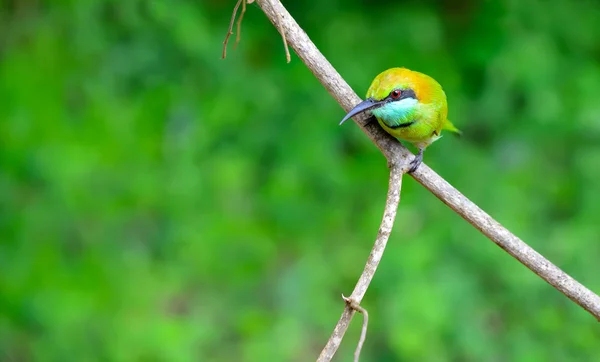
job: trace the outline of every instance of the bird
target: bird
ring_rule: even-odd
[[[361,102],[348,112],[338,125],[342,125],[347,119],[364,112],[370,112],[386,132],[398,139],[406,141],[412,144],[418,149],[418,153],[411,162],[408,173],[412,173],[419,167],[423,160],[423,153],[427,147],[440,138],[443,129],[460,135],[461,131],[447,118],[448,110],[446,95],[441,85],[433,78],[425,74],[402,67],[397,67],[385,70],[376,76],[368,89],[365,100]]]

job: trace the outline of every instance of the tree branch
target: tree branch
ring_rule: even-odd
[[[453,210],[487,237],[544,280],[591,314],[600,321],[600,297],[592,292],[553,264],[509,231],[462,194],[436,173],[423,163],[411,176]],[[258,5],[280,32],[284,32],[288,43],[335,100],[347,111],[348,111],[361,100],[321,53],[278,0],[258,0]],[[380,128],[376,122],[365,122],[365,117],[354,117],[356,123],[381,151],[393,169],[398,165],[406,165],[412,154],[395,139]],[[335,345],[339,344],[353,314],[347,306],[331,337],[336,340]],[[357,286],[362,285],[363,291],[357,294],[362,298],[368,284],[364,284],[364,271]],[[324,351],[327,356],[332,355],[332,345],[328,342]],[[356,288],[351,296],[355,296]]]
[[[318,362],[330,361],[333,357],[339,347],[355,311],[363,312],[362,308],[359,306],[372,280],[383,255],[388,240],[392,230],[400,198],[400,194],[402,183],[402,177],[403,173],[400,165],[392,164],[390,170],[388,192],[382,221],[373,247],[367,261],[364,269],[352,293],[349,298],[343,297],[346,302],[346,306],[329,340],[318,358]],[[366,332],[365,326],[360,340],[364,342],[364,336]],[[363,343],[359,343],[357,350],[358,355]],[[363,313],[366,322],[368,320],[368,313]]]

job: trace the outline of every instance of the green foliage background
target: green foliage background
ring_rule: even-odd
[[[341,293],[349,294],[364,264],[380,223],[387,185],[386,160],[353,123],[337,126],[344,113],[296,56],[286,65],[280,37],[256,5],[248,6],[239,47],[221,61],[221,47],[234,1],[114,0],[63,1],[1,0],[0,10],[0,361],[314,361],[342,311]],[[600,293],[600,5],[594,1],[286,1],[289,10],[333,65],[361,96],[379,71],[401,65],[430,74],[444,86],[449,99],[451,120],[466,132],[462,140],[447,136],[426,151],[425,162],[525,241],[591,289]],[[600,358],[600,327],[593,318],[495,246],[407,176],[395,226],[386,254],[363,304],[370,311],[371,321],[362,361],[591,361]],[[349,360],[358,338],[360,321],[356,319],[336,360]]]

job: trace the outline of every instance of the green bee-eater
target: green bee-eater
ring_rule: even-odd
[[[460,135],[460,131],[447,119],[448,108],[446,95],[440,84],[432,78],[424,74],[404,68],[391,68],[379,74],[373,81],[367,92],[366,99],[353,108],[341,121],[340,125],[349,118],[366,111],[370,111],[376,118],[383,129],[396,138],[410,142],[418,148],[419,152],[411,163],[410,172],[414,172],[422,162],[424,150],[432,143],[441,137],[441,130],[448,130]]]

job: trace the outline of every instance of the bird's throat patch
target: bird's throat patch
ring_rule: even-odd
[[[389,128],[401,128],[410,126],[414,121],[414,115],[416,106],[419,102],[414,98],[407,98],[399,101],[391,102],[388,103],[383,106],[373,110],[372,114],[383,121]]]

